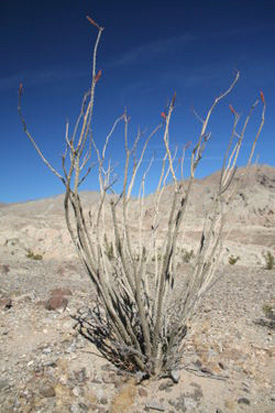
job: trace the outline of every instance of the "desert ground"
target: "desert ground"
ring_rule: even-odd
[[[77,332],[73,317],[80,308],[92,306],[97,296],[90,280],[79,262],[66,228],[63,210],[62,196],[16,204],[0,204],[0,411],[4,413],[13,412],[80,412],[183,412],[214,413],[237,412],[270,413],[275,411],[275,365],[274,361],[275,267],[268,269],[275,254],[275,168],[267,166],[254,166],[245,181],[239,186],[234,201],[227,207],[226,218],[227,223],[222,261],[217,271],[217,281],[200,303],[185,340],[179,381],[176,385],[169,379],[137,381],[135,376],[118,370],[100,355],[97,349]],[[184,232],[179,237],[185,251],[195,250],[199,232],[217,180],[217,174],[195,182]],[[84,209],[96,208],[98,195],[92,192],[83,192]],[[161,207],[164,213],[170,198],[168,185]],[[146,197],[147,216],[149,221],[153,195]],[[133,201],[132,213],[136,214]]]

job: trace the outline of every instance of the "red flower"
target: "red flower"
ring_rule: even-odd
[[[24,84],[20,83],[18,91],[20,96],[22,95],[23,91],[23,85]]]
[[[99,80],[102,74],[102,70],[99,70],[95,77],[95,82],[96,84]]]
[[[100,27],[98,25],[91,17],[87,16],[86,15],[87,20],[98,29]]]
[[[231,104],[229,104],[229,108],[232,114],[236,115],[236,111],[235,110]]]
[[[166,114],[163,112],[161,112],[161,117],[165,119],[166,121]]]
[[[260,91],[260,96],[262,103],[265,103],[265,99],[264,95],[262,91]]]

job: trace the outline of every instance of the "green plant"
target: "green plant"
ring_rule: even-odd
[[[66,147],[62,160],[62,168],[60,172],[46,159],[28,129],[21,108],[23,85],[19,87],[18,109],[24,131],[42,160],[64,185],[65,191],[64,204],[67,227],[80,259],[98,294],[98,303],[94,308],[81,311],[77,316],[79,331],[97,346],[101,353],[114,364],[122,369],[139,374],[141,378],[170,375],[174,381],[178,380],[177,367],[182,355],[187,328],[199,302],[215,281],[215,273],[221,252],[224,221],[224,209],[232,198],[237,159],[252,112],[259,102],[259,98],[252,106],[240,131],[236,131],[240,116],[232,106],[233,123],[231,135],[220,173],[218,186],[207,214],[194,261],[184,276],[177,269],[177,258],[178,236],[184,225],[196,172],[210,138],[209,121],[216,106],[232,91],[239,79],[238,71],[226,91],[215,97],[203,120],[200,116],[201,130],[191,151],[190,178],[183,183],[183,168],[184,158],[188,145],[183,146],[180,163],[170,144],[170,124],[175,109],[176,93],[161,114],[161,121],[145,139],[140,131],[131,140],[129,128],[130,119],[126,111],[116,119],[100,150],[92,134],[96,87],[103,72],[96,70],[98,45],[104,29],[88,17],[89,22],[97,29],[97,35],[93,52],[92,80],[89,91],[85,94],[78,119],[71,131],[66,123]],[[162,130],[163,156],[149,224],[145,222],[145,185],[153,160],[144,168],[144,156],[151,141]],[[106,157],[108,144],[115,130],[123,122],[124,170],[120,195],[114,195],[114,185],[117,181],[113,165]],[[79,190],[81,184],[91,173],[99,183],[100,190],[98,208],[94,213],[87,214],[83,207]],[[261,91],[260,96],[262,103],[261,120],[248,159],[250,165],[256,144],[264,123],[265,101]],[[170,203],[162,213],[162,200],[170,180]],[[137,200],[132,201],[133,187],[139,195]],[[91,159],[92,149],[97,159],[96,168]],[[138,209],[138,218],[132,211],[136,205]],[[185,259],[189,260],[194,255],[188,252]],[[104,236],[108,230],[109,240]],[[153,265],[153,257],[157,257]]]
[[[31,259],[34,260],[41,260],[43,259],[43,255],[39,254],[35,254],[34,252],[29,249],[27,251],[26,257]]]
[[[275,310],[274,305],[273,305],[269,303],[265,303],[262,308],[264,313],[267,318],[271,319],[275,319]]]
[[[230,255],[228,259],[229,264],[231,265],[235,265],[240,259],[240,257],[238,256],[234,257],[233,255]]]
[[[155,261],[160,262],[161,262],[162,258],[162,255],[160,251],[155,251],[157,252],[153,255],[152,256],[152,262],[157,262]]]
[[[186,263],[190,263],[190,262],[194,257],[194,253],[193,249],[189,251],[185,250],[187,249],[182,249],[181,254],[182,252],[183,261]]]
[[[273,254],[269,251],[265,252],[267,253],[263,253],[263,256],[265,260],[265,267],[268,271],[269,270],[273,269],[275,262],[275,258]]]

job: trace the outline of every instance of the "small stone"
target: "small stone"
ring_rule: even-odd
[[[156,402],[152,401],[151,403],[146,405],[145,408],[146,411],[154,410],[162,412],[166,411],[165,410],[165,408],[160,404]]]
[[[243,404],[250,405],[250,400],[244,397],[238,399],[238,404]]]
[[[88,412],[89,409],[87,405],[83,403],[80,402],[79,405],[80,411],[83,412]]]
[[[87,374],[85,366],[84,368],[80,369],[82,370],[74,371],[74,374],[75,378],[78,382],[83,383],[87,378]]]
[[[99,406],[99,405],[95,403],[91,403],[89,406],[91,410],[90,411],[92,412],[101,413],[105,412],[105,408],[103,406]]]
[[[166,381],[160,384],[159,389],[161,391],[169,391],[172,386],[173,388],[173,382],[170,380],[166,380]]]
[[[68,304],[68,300],[63,296],[57,295],[58,296],[53,296],[46,302],[45,307],[47,310],[51,311],[55,311],[61,309],[65,310]]]
[[[80,395],[80,391],[79,387],[74,387],[72,391],[72,392],[75,397],[79,397]]]
[[[177,370],[171,370],[171,373],[170,374],[172,379],[174,383],[178,383],[180,376],[179,371]]]
[[[25,296],[18,300],[20,301],[17,301],[21,304],[27,304],[33,301],[31,297],[27,295]]]
[[[168,400],[168,403],[176,409],[176,411],[182,412],[186,412],[187,410],[186,404],[185,401],[185,395],[181,394],[178,398],[172,400]]]
[[[223,362],[218,362],[218,366],[223,370],[225,370],[225,366]]]
[[[12,306],[12,302],[11,298],[4,298],[0,300],[0,307],[5,310],[10,309]]]
[[[105,364],[101,366],[101,370],[106,371],[110,371],[111,366],[109,365],[111,364]]]
[[[142,383],[143,380],[147,377],[147,373],[143,372],[139,372],[141,371],[137,372],[135,376],[135,380],[136,384],[138,384]]]
[[[108,404],[108,401],[106,397],[102,397],[100,400],[100,402],[103,406],[104,405]]]
[[[8,274],[8,273],[10,270],[10,266],[6,264],[2,264],[1,266],[0,264],[0,272],[4,275]]]
[[[51,353],[52,353],[53,349],[49,347],[45,348],[44,348],[42,352],[42,353],[47,355]]]
[[[40,394],[46,398],[55,397],[56,394],[55,391],[54,387],[49,383],[46,383],[42,384],[39,390]]]
[[[148,394],[147,390],[143,388],[139,388],[138,391],[140,397],[147,397],[148,395]]]
[[[56,368],[57,366],[56,362],[52,360],[47,360],[49,361],[45,361],[43,364],[43,367],[46,368]]]
[[[117,375],[113,372],[108,373],[107,375],[103,376],[103,382],[106,383],[114,383],[117,379]]]
[[[74,404],[70,406],[70,413],[80,413],[80,410],[78,405],[76,404]]]

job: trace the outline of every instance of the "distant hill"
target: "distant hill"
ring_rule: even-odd
[[[235,181],[238,185],[233,201],[225,209],[226,226],[228,234],[226,244],[230,253],[242,255],[241,265],[259,262],[263,251],[270,249],[275,253],[275,167],[263,165],[251,167],[245,177],[243,168],[237,171]],[[77,256],[66,228],[63,203],[64,195],[22,203],[0,204],[0,258],[12,254],[21,259],[26,256],[26,250],[30,249],[44,254],[44,258],[54,258],[58,259]],[[196,245],[204,220],[207,211],[211,205],[219,179],[219,173],[217,172],[203,179],[195,180],[189,201],[189,205],[179,240],[186,249],[195,249]],[[88,217],[88,209],[92,211],[95,217],[100,193],[84,191],[81,195],[84,210],[84,214]],[[172,184],[166,187],[163,193],[160,206],[160,214],[166,222],[172,195],[174,189]],[[154,194],[145,197],[145,210],[144,225],[150,232],[154,207]],[[131,219],[130,224],[132,229],[135,233],[139,220],[139,202],[133,198],[130,209]],[[107,212],[107,223],[104,231],[113,231],[110,217]],[[161,236],[165,236],[165,227]]]

